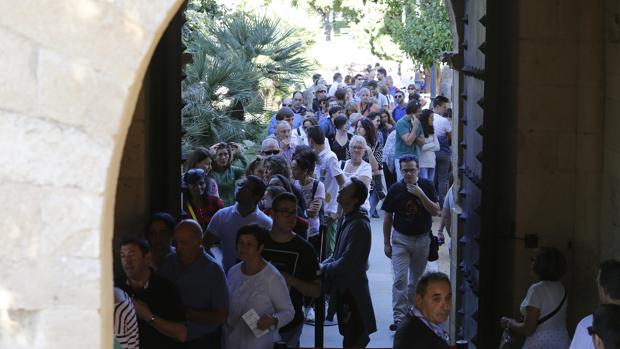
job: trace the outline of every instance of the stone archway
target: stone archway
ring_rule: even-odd
[[[112,263],[111,248],[114,206],[119,168],[125,140],[145,71],[159,39],[183,1],[175,0],[105,2],[77,0],[38,2],[13,2],[0,5],[0,39],[3,44],[0,82],[0,196],[4,198],[1,209],[4,226],[3,252],[0,263],[0,347],[25,348],[111,348],[112,302]]]

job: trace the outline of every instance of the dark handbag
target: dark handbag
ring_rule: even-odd
[[[439,247],[438,238],[429,231],[430,242],[428,258],[427,257],[428,261],[435,261],[439,259]]]
[[[526,337],[516,333],[507,328],[502,332],[502,338],[500,344],[499,349],[519,349],[523,347]],[[539,318],[537,325],[538,326],[545,322],[554,316],[562,307],[567,297],[567,291],[565,294],[561,302],[557,308],[553,311],[542,318]]]

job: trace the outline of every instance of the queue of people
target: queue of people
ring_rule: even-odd
[[[269,349],[278,340],[291,347],[299,347],[304,321],[313,318],[314,299],[323,293],[328,297],[328,318],[336,316],[344,347],[366,348],[377,327],[367,274],[372,232],[370,223],[383,210],[384,255],[391,260],[393,275],[392,291],[394,348],[448,348],[449,339],[444,324],[451,311],[451,284],[445,273],[425,273],[432,238],[432,216],[446,215],[454,204],[449,189],[451,128],[448,99],[440,95],[433,99],[428,110],[413,84],[398,90],[384,68],[376,69],[380,81],[374,80],[375,69],[350,77],[337,73],[331,86],[317,73],[310,89],[287,96],[269,122],[269,135],[261,142],[259,154],[248,160],[240,144],[223,142],[198,148],[190,154],[181,180],[182,202],[179,214],[157,213],[149,220],[144,236],[124,240],[119,248],[123,274],[116,278],[115,336],[122,348],[226,348]],[[559,280],[566,266],[562,255],[555,249],[541,249],[533,262],[533,270],[541,282],[532,285],[522,305],[523,320],[501,318],[502,327],[526,337],[524,348],[567,348],[569,341],[566,325],[567,296]],[[607,317],[615,311],[613,307],[603,307],[581,326],[580,337],[586,327],[602,344],[611,341]],[[617,266],[605,267],[598,276],[606,304],[618,304]],[[215,258],[214,248],[220,249],[221,258]]]

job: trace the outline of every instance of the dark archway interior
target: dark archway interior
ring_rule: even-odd
[[[470,340],[470,347],[488,348],[497,346],[500,333],[498,319],[503,315],[515,316],[519,305],[533,279],[528,274],[529,260],[536,246],[551,245],[560,248],[568,258],[568,271],[562,281],[575,301],[569,301],[568,329],[572,332],[578,320],[593,310],[597,300],[593,276],[600,260],[620,256],[620,203],[620,136],[620,70],[616,65],[620,58],[620,26],[614,20],[620,11],[617,5],[599,2],[586,4],[573,0],[560,2],[527,0],[513,1],[452,1],[460,48],[450,59],[458,72],[454,80],[458,87],[453,103],[459,127],[459,158],[460,198],[464,213],[458,219],[459,244],[456,311],[457,336]],[[115,218],[115,244],[124,236],[141,232],[149,214],[161,210],[175,212],[179,205],[180,130],[182,48],[181,41],[182,12],[179,12],[162,38],[151,63],[128,136],[119,177]]]

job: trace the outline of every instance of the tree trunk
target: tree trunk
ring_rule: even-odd
[[[331,40],[331,32],[332,28],[330,18],[330,12],[328,11],[322,14],[322,22],[324,31],[325,39],[328,42],[332,41]]]

